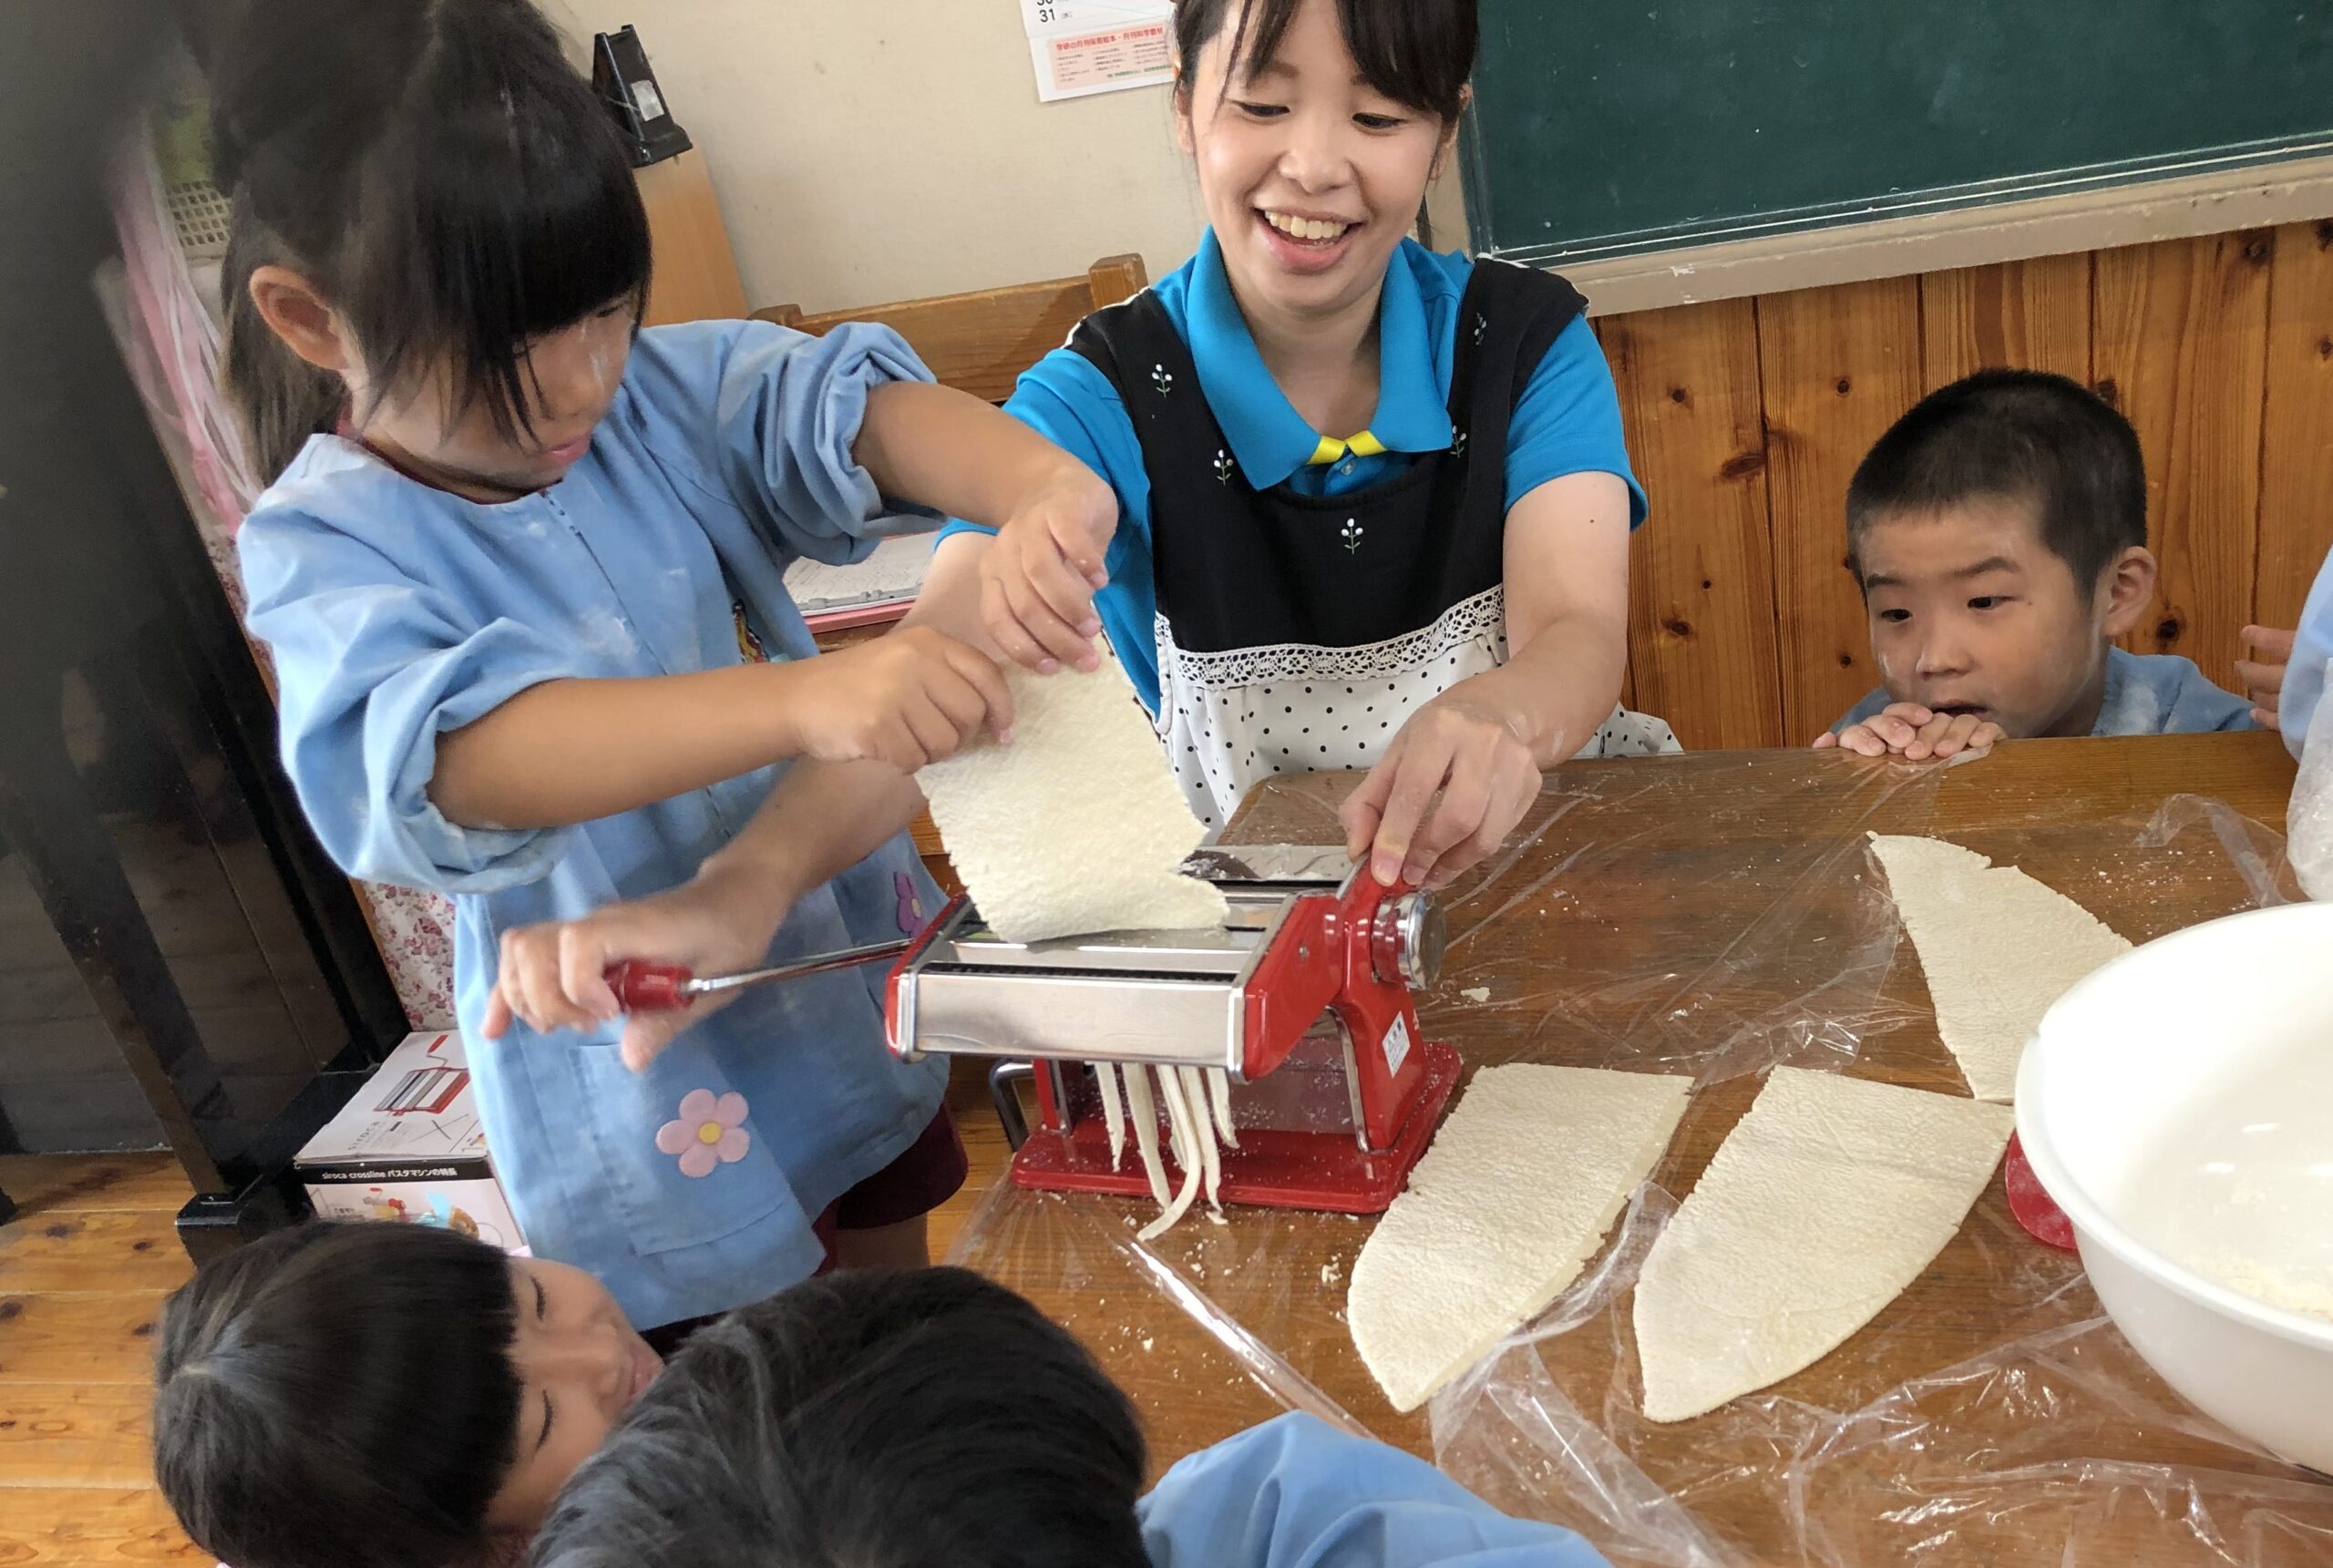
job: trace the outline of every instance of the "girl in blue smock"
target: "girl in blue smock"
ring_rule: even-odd
[[[613,123],[525,0],[261,0],[218,59],[216,163],[233,201],[229,379],[272,483],[239,536],[252,631],[271,648],[281,686],[282,755],[318,835],[352,876],[444,890],[457,901],[457,1004],[496,1165],[532,1249],[591,1270],[643,1327],[713,1313],[799,1280],[827,1262],[918,1262],[924,1214],[962,1180],[962,1152],[940,1110],[941,1066],[899,1064],[883,1047],[878,974],[843,973],[754,992],[724,1009],[624,1026],[600,971],[615,954],[739,968],[912,931],[936,896],[904,837],[848,852],[758,810],[789,756],[855,764],[896,777],[1010,720],[1002,680],[983,653],[925,630],[819,660],[781,579],[792,559],[854,560],[897,518],[1109,511],[1108,495],[1086,470],[984,405],[939,387],[895,334],[868,326],[817,338],[739,321],[640,330],[650,263],[648,226]],[[682,955],[653,934],[603,948],[544,925],[679,885],[706,935]]]

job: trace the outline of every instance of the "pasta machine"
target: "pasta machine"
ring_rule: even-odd
[[[1152,1190],[1131,1149],[1113,1152],[1102,1069],[1192,1068],[1228,1074],[1235,1143],[1220,1150],[1220,1195],[1226,1202],[1369,1214],[1387,1207],[1429,1141],[1459,1077],[1456,1051],[1421,1039],[1412,994],[1437,978],[1444,937],[1440,912],[1425,892],[1382,886],[1338,848],[1278,845],[1203,848],[1184,867],[1222,889],[1230,913],[1222,930],[1124,932],[1021,945],[994,938],[968,900],[956,898],[910,944],[889,976],[886,1012],[891,1048],[902,1057],[967,1055],[1032,1060],[1040,1118],[1012,1160],[1012,1180],[1024,1187],[1136,1196]]]
[[[1121,932],[1022,945],[998,939],[960,896],[914,937],[735,975],[698,979],[685,969],[626,959],[606,976],[626,1009],[687,1008],[699,997],[879,961],[894,961],[885,1003],[889,1044],[901,1058],[962,1055],[1032,1061],[1040,1120],[1012,1157],[1012,1178],[1023,1187],[1129,1195],[1153,1191],[1141,1162],[1110,1137],[1111,1074],[1121,1068],[1193,1069],[1228,1075],[1231,1133],[1219,1152],[1219,1197],[1232,1203],[1372,1214],[1388,1207],[1430,1139],[1459,1077],[1459,1058],[1448,1045],[1421,1040],[1412,993],[1436,979],[1444,944],[1441,913],[1425,892],[1382,886],[1336,847],[1274,845],[1199,849],[1184,866],[1223,890],[1230,913],[1223,929]]]

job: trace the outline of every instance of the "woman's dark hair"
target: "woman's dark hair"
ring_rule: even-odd
[[[605,1445],[571,1477],[531,1548],[537,1568],[771,1568],[777,1564],[848,1564],[857,1568],[1149,1568],[1135,1511],[1146,1464],[1144,1442],[1130,1403],[1071,1337],[1012,1292],[961,1269],[848,1273],[813,1280],[700,1330],[633,1407]]]
[[[449,1568],[488,1556],[487,1510],[513,1460],[519,1386],[509,1357],[516,1329],[510,1261],[488,1244],[437,1227],[370,1222],[311,1224],[266,1237],[207,1265],[167,1302],[160,1325],[152,1424],[155,1474],[182,1528],[204,1550],[237,1568]]]
[[[1341,33],[1367,86],[1392,100],[1454,122],[1459,118],[1478,46],[1477,0],[1335,0]],[[1185,72],[1177,92],[1188,96],[1192,71],[1202,49],[1229,25],[1234,79],[1248,79],[1270,61],[1305,0],[1177,0],[1173,14],[1174,40]]]
[[[275,338],[250,300],[248,283],[257,266],[280,263],[306,276],[350,324],[376,387],[395,389],[447,364],[454,410],[483,402],[505,439],[531,438],[526,343],[617,301],[643,302],[650,271],[650,232],[626,152],[610,112],[562,56],[557,34],[527,0],[252,0],[213,53],[213,162],[232,209],[222,285],[229,313],[224,380],[246,423],[257,466],[272,478],[314,431],[331,429],[346,396],[339,377],[304,364]]]

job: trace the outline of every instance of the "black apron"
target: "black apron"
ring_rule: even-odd
[[[1458,682],[1498,665],[1506,657],[1503,584],[1506,437],[1513,409],[1557,337],[1586,307],[1580,295],[1557,275],[1486,260],[1475,266],[1460,308],[1449,406],[1454,435],[1448,450],[1419,456],[1393,477],[1340,497],[1307,497],[1285,483],[1259,491],[1242,474],[1200,388],[1187,344],[1153,292],[1086,317],[1068,343],[1117,387],[1142,450],[1149,487],[1160,698],[1157,727],[1197,815],[1219,827],[1255,781],[1281,773],[1370,767],[1409,714]]]

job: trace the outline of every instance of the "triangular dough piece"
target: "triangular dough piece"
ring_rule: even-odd
[[[1206,834],[1176,783],[1156,735],[1119,664],[1105,648],[1098,670],[1039,676],[1015,666],[1006,671],[1016,714],[1011,745],[987,739],[916,774],[948,854],[981,916],[995,936],[1017,943],[1127,929],[1192,929],[1221,927],[1228,912],[1222,893],[1212,884],[1181,874],[1177,867]]]
[[[1873,845],[1927,978],[1942,1040],[1952,1052],[1975,1098],[2003,1102],[2012,1101],[2019,1060],[2048,1009],[2074,983],[2132,946],[2076,903],[2011,866],[1994,866],[1986,857],[1949,842],[1927,837],[1873,835]]]
[[[1687,1419],[1802,1370],[1846,1340],[1914,1281],[1950,1240],[2000,1160],[2014,1117],[2006,1106],[1779,1066],[1651,1248],[1639,1275],[1632,1307],[1649,1419],[1665,1422]]]
[[[1348,1321],[1357,1349],[1397,1410],[1413,1410],[1544,1307],[1576,1278],[1629,1197],[1663,1153],[1686,1105],[1691,1078],[1517,1063],[1481,1070],[1353,1263],[1348,1296]]]

